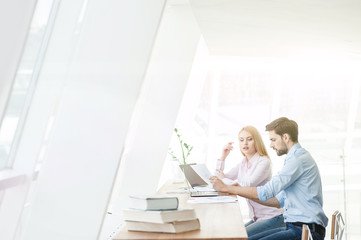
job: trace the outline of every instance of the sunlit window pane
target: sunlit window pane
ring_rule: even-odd
[[[360,91],[355,91],[356,82],[360,80],[348,71],[337,66],[349,66],[345,63],[333,63],[328,68],[326,60],[323,68],[317,68],[317,62],[307,64],[307,60],[293,63],[282,62],[269,65],[277,60],[262,61],[241,59],[237,64],[236,57],[228,61],[223,58],[211,57],[214,62],[207,75],[199,103],[195,103],[197,107],[193,117],[192,126],[184,126],[177,122],[178,127],[186,129],[193,135],[194,152],[202,152],[195,154],[198,158],[193,158],[193,162],[205,162],[213,171],[215,162],[220,155],[223,145],[229,141],[235,141],[235,149],[227,160],[226,171],[240,161],[242,157],[238,148],[237,134],[241,127],[248,125],[252,125],[259,129],[267,147],[269,144],[268,135],[265,131],[265,125],[276,118],[284,116],[296,121],[299,126],[299,138],[301,145],[307,149],[315,159],[318,165],[323,183],[324,209],[329,218],[336,209],[344,213],[348,226],[348,239],[357,239],[361,235],[359,227],[360,223],[359,210],[353,211],[353,209],[360,209],[361,189],[359,185],[361,178],[360,168],[361,142],[361,102]],[[274,175],[282,168],[284,156],[278,157],[271,148],[267,148],[272,161]],[[244,206],[244,220],[248,219],[247,206]]]
[[[38,60],[39,54],[48,20],[48,18],[53,2],[52,0],[39,0],[37,4],[33,19],[29,31],[28,36],[18,70],[15,77],[13,86],[0,128],[0,169],[11,166],[11,152],[12,148],[16,148],[16,134],[20,132],[19,123],[25,116],[25,108],[26,101],[31,101],[28,96],[31,84],[33,79],[34,69]]]
[[[282,90],[280,111],[281,115],[289,116],[298,120],[302,133],[325,133],[346,131],[347,120],[350,101],[351,86],[349,81],[345,80],[341,81],[337,78],[333,78],[329,77],[325,78],[318,78],[304,79],[305,77],[294,76],[282,82]]]

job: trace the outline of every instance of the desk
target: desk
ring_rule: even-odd
[[[200,230],[191,231],[183,233],[174,234],[143,232],[137,232],[127,231],[125,226],[112,240],[135,239],[191,239],[195,240],[200,239],[213,239],[224,240],[228,239],[237,240],[242,240],[247,239],[247,234],[244,225],[240,208],[238,203],[225,203],[203,204],[187,204],[188,194],[166,194],[172,196],[177,196],[179,199],[179,206],[182,208],[194,208],[199,219],[201,228]],[[164,194],[169,190],[178,189],[184,187],[182,184],[166,184],[158,193]]]

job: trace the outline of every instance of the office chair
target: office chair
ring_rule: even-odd
[[[340,212],[336,210],[332,216],[331,234],[331,240],[341,240],[343,236],[343,232],[345,227],[345,224],[342,216]]]
[[[302,231],[302,235],[301,240],[313,240],[311,233],[311,232],[308,225],[304,224],[303,223]]]

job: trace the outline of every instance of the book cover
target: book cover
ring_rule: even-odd
[[[126,221],[126,226],[129,232],[130,231],[135,231],[152,232],[173,233],[178,233],[196,230],[200,229],[200,223],[198,218],[196,219],[185,221],[178,221],[167,223],[150,223],[146,222],[130,221]]]
[[[137,195],[130,195],[131,202],[130,203],[130,208],[142,210],[176,210],[178,207],[179,201],[177,197],[173,197],[160,195],[149,196]]]
[[[189,208],[186,208],[182,209],[173,210],[157,211],[149,211],[133,209],[123,209],[123,216],[124,220],[133,221],[151,222],[156,223],[162,223],[178,221],[183,221],[196,219],[196,214],[194,209]]]

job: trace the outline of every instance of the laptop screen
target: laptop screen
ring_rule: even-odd
[[[207,182],[202,179],[192,167],[192,165],[197,165],[195,164],[186,164],[182,165],[179,165],[179,166],[182,170],[187,180],[191,186],[192,187],[203,186],[207,186],[208,184]]]

